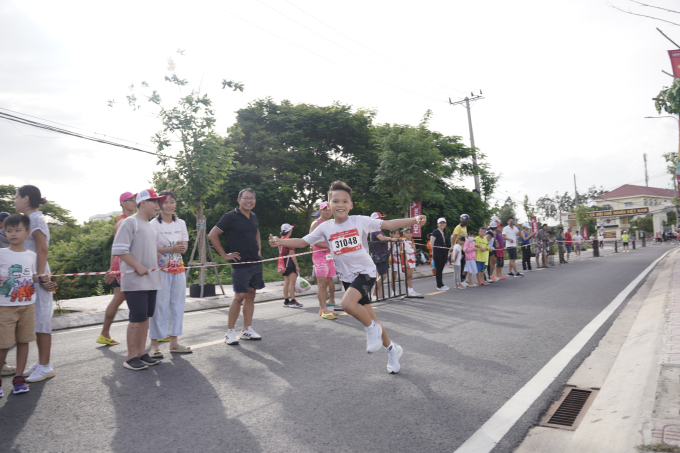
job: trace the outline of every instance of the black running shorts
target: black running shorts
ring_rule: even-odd
[[[515,247],[508,247],[507,249],[508,259],[511,260],[516,260],[517,258],[517,251]]]
[[[497,257],[496,266],[498,268],[503,268],[504,264],[504,257]]]
[[[371,304],[371,295],[372,289],[376,281],[376,278],[372,278],[365,274],[359,274],[352,283],[347,282],[343,281],[342,283],[345,290],[351,287],[359,291],[362,297],[359,301],[360,305]]]

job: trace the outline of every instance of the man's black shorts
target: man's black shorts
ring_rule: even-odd
[[[262,263],[255,263],[251,264],[236,264],[232,266],[232,275],[233,289],[235,293],[249,293],[251,287],[256,290],[263,289],[265,285],[263,279],[263,273]]]
[[[515,247],[508,247],[507,249],[508,259],[511,260],[516,260],[517,258],[517,251]]]
[[[499,268],[503,268],[504,264],[504,257],[497,257],[496,262],[496,267]]]
[[[155,311],[157,290],[146,290],[144,291],[124,291],[125,298],[129,311],[129,322],[137,323],[144,322],[149,318],[153,316]]]
[[[623,242],[623,246],[627,246],[630,244],[627,242]]]
[[[116,279],[114,279],[110,286],[113,288],[120,288],[120,285]]]
[[[359,301],[360,305],[371,304],[371,295],[372,289],[376,281],[376,278],[372,278],[365,274],[359,274],[352,283],[342,281],[343,286],[345,290],[351,287],[359,291],[362,297]]]

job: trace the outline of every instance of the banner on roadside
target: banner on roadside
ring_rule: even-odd
[[[532,216],[531,219],[532,232],[535,234],[533,235],[537,234],[539,229],[537,220],[536,216]]]
[[[420,199],[419,199],[411,203],[410,208],[410,217],[420,216],[422,212],[421,209],[421,203]],[[413,238],[422,238],[422,227],[417,224],[412,225],[413,233]]]
[[[680,77],[680,52],[679,48],[674,50],[669,50],[668,53],[671,60],[672,69],[673,71],[673,75],[676,77]]]
[[[583,238],[586,239],[588,238],[587,228],[588,227],[584,225],[583,227],[582,234]]]

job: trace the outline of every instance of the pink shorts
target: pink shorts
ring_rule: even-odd
[[[333,260],[326,260],[326,253],[322,252],[320,253],[314,253],[312,257],[313,259],[313,264],[316,277],[324,277],[331,278],[336,276],[335,264]]]

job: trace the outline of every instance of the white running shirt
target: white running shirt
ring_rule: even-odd
[[[376,266],[369,254],[368,242],[367,238],[369,233],[376,231],[380,231],[383,220],[379,219],[373,219],[367,216],[349,216],[344,222],[328,221],[324,222],[312,232],[302,238],[306,242],[311,245],[320,242],[328,242],[337,266],[339,280],[351,283],[360,274],[365,274],[372,278],[377,277]]]

